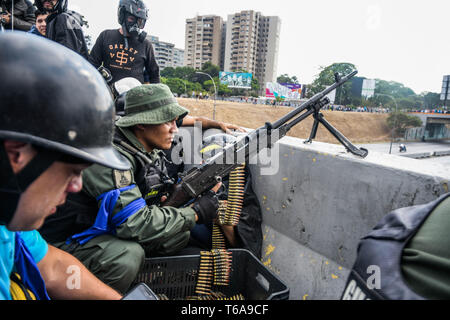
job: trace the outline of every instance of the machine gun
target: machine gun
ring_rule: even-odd
[[[190,200],[209,190],[233,170],[243,163],[247,163],[250,158],[266,148],[271,148],[273,144],[286,135],[290,129],[311,115],[314,117],[314,124],[309,139],[304,143],[311,143],[315,136],[320,123],[345,147],[347,151],[363,158],[367,157],[368,151],[365,149],[356,147],[340,132],[324,119],[323,114],[319,111],[331,102],[326,96],[331,92],[342,85],[358,73],[355,71],[342,78],[337,74],[335,74],[335,83],[311,98],[300,106],[273,123],[267,123],[263,126],[249,133],[242,138],[227,146],[220,152],[198,167],[192,169],[183,176],[180,183],[175,186],[168,200],[164,202],[164,206],[171,206],[178,207],[185,204]],[[261,141],[266,143],[261,144]]]

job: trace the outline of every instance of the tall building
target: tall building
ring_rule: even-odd
[[[254,75],[258,80],[262,89],[266,82],[275,82],[277,73],[278,62],[279,42],[281,23],[280,18],[275,16],[269,17],[264,16],[259,12],[251,10],[228,15],[225,43],[224,64],[224,71],[233,72],[244,70]]]
[[[155,55],[156,60],[161,70],[167,67],[179,67],[183,66],[184,50],[175,48],[175,45],[171,43],[160,41],[158,37],[149,35],[147,37],[152,43],[154,49]]]
[[[184,50],[176,48],[174,48],[173,53],[173,58],[172,65],[175,69],[175,67],[180,67],[184,66]]]
[[[186,20],[185,39],[185,46],[184,65],[200,70],[205,62],[209,62],[222,68],[224,64],[221,62],[222,44],[222,38],[223,20],[220,16],[210,15],[203,16],[197,16],[194,18]]]

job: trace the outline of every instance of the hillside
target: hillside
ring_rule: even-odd
[[[329,122],[343,134],[353,143],[370,143],[390,141],[390,133],[386,123],[387,114],[349,112],[331,111],[323,111],[326,120]],[[216,101],[216,120],[232,123],[241,126],[249,128],[257,128],[261,126],[266,122],[272,122],[276,120],[289,112],[293,108],[285,107],[275,107],[223,101]],[[180,104],[190,110],[190,114],[196,116],[204,116],[212,118],[213,114],[213,100],[206,101],[180,98],[178,100]],[[288,135],[304,139],[308,139],[313,123],[313,118],[309,117],[291,130]],[[315,140],[328,143],[339,143],[324,127],[320,126]]]

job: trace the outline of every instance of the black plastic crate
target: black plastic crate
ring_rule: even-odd
[[[264,266],[250,251],[242,249],[231,249],[232,255],[232,265],[230,277],[230,284],[227,286],[213,286],[211,291],[221,292],[227,296],[233,296],[237,294],[243,294],[246,300],[287,300],[289,297],[289,288],[271,271]],[[179,299],[183,299],[189,296],[196,296],[195,290],[200,260],[200,255],[188,255],[182,256],[151,258],[146,259],[144,265],[135,282],[137,283],[142,282],[146,284],[157,294],[165,294],[170,300]]]

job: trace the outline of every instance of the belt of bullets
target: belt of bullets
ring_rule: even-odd
[[[215,224],[213,225],[212,234],[212,249],[226,249],[225,237],[223,234],[221,229],[219,225]]]
[[[213,279],[213,262],[214,264],[212,253],[211,251],[200,251],[200,263],[198,277],[196,286],[195,293],[203,295],[209,295],[211,292],[212,283]]]
[[[225,237],[219,225],[227,225],[236,226],[239,222],[243,204],[245,183],[245,163],[231,172],[229,176],[228,199],[219,201],[218,218],[217,222],[213,225],[212,236],[212,249],[226,249],[225,241]]]
[[[195,293],[203,296],[195,297],[197,296],[189,297],[189,299],[202,300],[243,300],[242,294],[229,297],[211,290],[212,286],[229,286],[232,261],[232,253],[226,250],[225,238],[219,225],[227,225],[236,226],[239,221],[244,199],[245,177],[245,163],[231,172],[229,176],[228,196],[227,200],[219,201],[218,216],[217,222],[213,225],[212,236],[212,251],[200,251],[200,264]]]
[[[240,216],[242,209],[244,197],[245,179],[245,164],[232,171],[229,176],[228,197],[226,207],[225,215],[223,221],[219,220],[222,225],[230,225],[235,226],[238,224]]]
[[[212,249],[214,264],[214,285],[229,285],[229,280],[231,271],[232,259],[232,252],[222,249]]]
[[[200,251],[200,264],[195,293],[205,295],[210,295],[211,291],[212,285],[219,286],[224,286],[229,285],[232,261],[232,253],[223,249],[214,249],[210,251]]]

